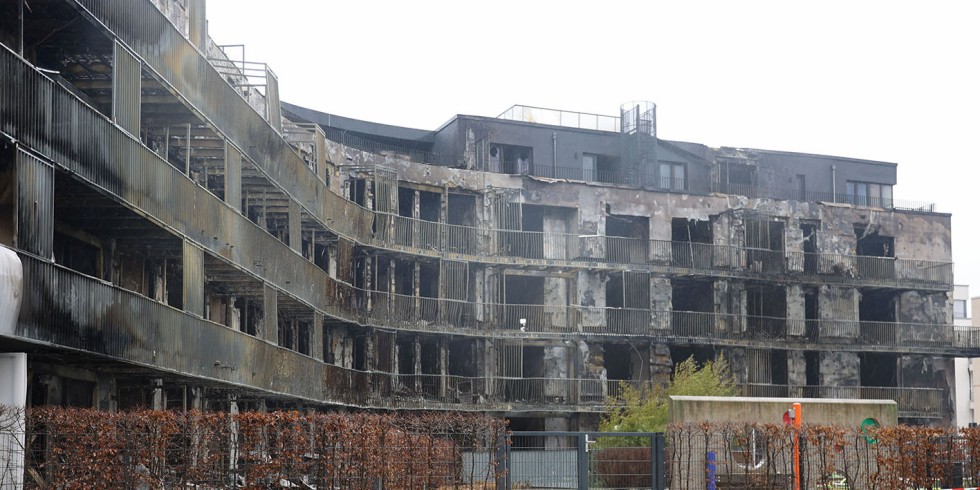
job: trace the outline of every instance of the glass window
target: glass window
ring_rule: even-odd
[[[686,170],[684,164],[674,163],[660,163],[660,187],[664,189],[677,190],[684,190],[686,186]]]
[[[963,319],[967,318],[967,309],[966,300],[954,300],[953,305],[953,315],[955,319]]]
[[[845,201],[860,206],[869,206],[891,208],[893,204],[892,195],[892,185],[884,184],[856,181],[847,181],[847,195]]]
[[[666,163],[660,163],[660,187],[670,189],[671,169],[671,165]]]

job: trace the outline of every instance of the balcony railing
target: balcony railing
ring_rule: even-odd
[[[510,258],[572,264],[645,266],[655,270],[678,271],[716,275],[759,276],[789,274],[798,276],[829,277],[848,282],[887,286],[907,286],[946,289],[952,285],[952,262],[826,253],[809,253],[714,244],[611,236],[566,234],[500,229],[485,229],[420,220],[396,215],[377,213],[373,245],[384,248],[395,246],[418,250],[424,253],[448,253],[470,255],[475,260],[504,260]]]
[[[832,347],[844,345],[881,350],[897,349],[939,353],[951,349],[980,349],[980,328],[955,328],[951,325],[847,320],[828,320],[725,314],[721,313],[571,305],[515,304],[495,304],[405,295],[376,291],[365,291],[344,283],[332,282],[327,310],[332,315],[355,322],[412,331],[447,333],[470,333],[503,338],[523,337],[542,338],[595,337],[643,337],[671,341],[749,345],[769,345],[772,341],[805,343]]]
[[[899,418],[936,418],[942,415],[943,390],[932,388],[897,387],[847,386],[814,386],[759,384],[747,383],[739,385],[742,396],[757,397],[800,398],[828,398],[878,400],[896,400]]]
[[[448,375],[365,372],[323,364],[308,356],[279,347],[255,337],[188,314],[148,298],[22,253],[26,284],[19,336],[146,366],[157,366],[176,372],[250,385],[248,363],[267,355],[284,356],[276,369],[305,373],[294,382],[271,383],[276,373],[266,373],[254,389],[265,390],[267,382],[297,396],[362,406],[434,407],[442,404],[489,409],[524,404],[600,409],[606,398],[621,393],[622,383],[597,379],[558,379],[538,377],[472,377]],[[565,335],[580,328],[572,322],[590,320],[599,322],[612,320],[612,328],[629,335],[635,332],[669,339],[680,331],[684,337],[734,338],[744,334],[739,325],[752,322],[752,316],[740,322],[738,317],[698,313],[528,305],[492,305],[484,308],[484,316],[502,315],[503,322],[496,326],[525,338],[543,332],[559,332]],[[379,324],[399,325],[400,320],[433,327],[440,323],[479,326],[473,319],[480,307],[463,302],[380,294],[355,298],[354,304]],[[775,385],[744,385],[746,396],[787,396],[896,399],[903,417],[934,417],[941,406],[941,390],[913,388],[842,387],[791,387]],[[956,331],[948,339],[955,344],[967,338],[972,346],[978,346],[976,331]],[[896,325],[896,337],[900,342],[904,331],[923,331],[920,326]],[[861,327],[884,331],[889,324],[864,322]],[[242,357],[241,352],[266,352],[261,355]],[[592,332],[606,333],[601,325],[593,325]],[[526,318],[525,332],[520,330],[519,318]],[[399,312],[404,313],[396,320],[384,320]],[[648,385],[630,381],[638,390]],[[322,389],[312,380],[323,380]],[[796,322],[786,322],[788,330]]]

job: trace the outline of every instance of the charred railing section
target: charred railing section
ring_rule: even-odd
[[[715,275],[754,278],[781,276],[812,278],[823,281],[898,287],[916,287],[945,290],[952,285],[952,262],[828,253],[809,253],[711,244],[606,236],[583,235],[497,229],[486,229],[441,223],[381,213],[377,213],[374,218],[377,225],[367,244],[383,248],[393,247],[430,254],[466,254],[475,261],[494,262],[524,262],[559,265],[598,267],[641,266],[655,272]]]
[[[309,357],[296,354],[259,339],[183,312],[143,296],[69,270],[36,257],[21,254],[24,270],[25,289],[17,336],[131,363],[197,377],[254,387],[320,402],[322,393],[318,386],[323,376],[323,364]]]
[[[514,406],[533,405],[599,410],[607,398],[620,393],[620,382],[601,379],[498,377],[470,377],[447,374],[407,374],[361,371],[324,363],[208,320],[197,318],[142,296],[74,272],[23,253],[26,289],[17,336],[54,344],[123,361],[187,375],[248,386],[258,390],[284,393],[323,403],[340,403],[355,406],[395,408],[470,408],[506,410]],[[771,385],[753,385],[746,394],[753,396],[796,396],[885,398],[898,400],[907,416],[933,416],[940,405],[941,390],[856,387],[782,387]]]

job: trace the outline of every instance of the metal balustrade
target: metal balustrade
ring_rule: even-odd
[[[467,254],[472,261],[493,261],[495,257],[563,263],[573,266],[586,263],[591,267],[604,264],[613,265],[645,266],[655,270],[754,277],[789,275],[805,277],[831,277],[836,280],[886,286],[913,286],[944,289],[952,285],[952,262],[826,253],[807,253],[736,246],[623,237],[567,234],[471,227],[445,224],[376,212],[377,230],[369,244],[381,247],[395,245],[425,253]]]
[[[941,416],[943,396],[943,390],[935,388],[901,387],[845,386],[819,386],[785,385],[754,383],[738,384],[741,396],[756,397],[799,398],[831,398],[875,400],[893,400],[897,402],[899,418],[933,418]]]
[[[494,337],[566,338],[570,335],[580,337],[647,337],[669,342],[730,343],[742,345],[770,345],[771,341],[798,342],[829,346],[847,346],[939,352],[949,349],[980,349],[980,328],[953,328],[952,325],[848,320],[786,318],[702,312],[566,305],[474,303],[470,301],[420,297],[359,289],[344,283],[332,282],[328,313],[350,321],[412,331],[473,334]]]
[[[488,406],[503,406],[522,403],[577,407],[600,406],[608,397],[623,393],[621,382],[594,379],[492,378],[364,372],[323,364],[310,357],[180,311],[153,300],[21,252],[26,279],[36,286],[25,290],[21,329],[17,334],[37,341],[49,342],[139,364],[159,366],[179,372],[251,385],[245,363],[273,356],[281,360],[274,364],[287,371],[308,373],[281,389],[310,398],[365,406],[425,407],[434,403]],[[920,388],[818,387],[747,384],[742,387],[745,396],[784,396],[799,397],[882,398],[898,400],[900,413],[908,417],[934,417],[941,405],[941,390]],[[346,297],[380,319],[404,311],[401,321],[446,321],[446,300],[382,294],[360,294],[338,288],[335,297]],[[535,305],[491,305],[508,316],[528,318],[526,335],[541,330],[559,331],[568,326],[555,318],[575,318],[568,311],[588,311],[582,308]],[[686,319],[683,329],[707,336],[740,336],[736,317],[688,312],[672,312],[672,320]],[[946,337],[955,343],[965,341],[976,347],[979,330],[958,330]],[[888,331],[889,323],[864,321],[863,330]],[[659,312],[610,309],[656,319]],[[46,296],[67,289],[74,292],[58,301]],[[890,324],[912,330],[922,328],[901,324]],[[245,352],[263,352],[257,357],[241,355]],[[647,385],[637,382],[627,382],[636,389]],[[519,332],[518,320],[507,325]],[[728,323],[729,335],[718,326]]]

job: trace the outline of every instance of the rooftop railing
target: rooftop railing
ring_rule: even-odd
[[[575,128],[614,132],[620,132],[620,117],[603,115],[521,105],[514,105],[496,117],[500,119]]]

